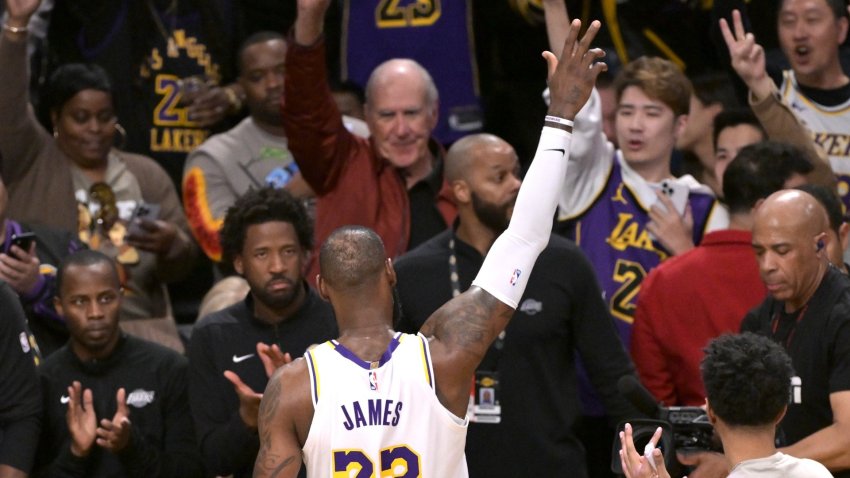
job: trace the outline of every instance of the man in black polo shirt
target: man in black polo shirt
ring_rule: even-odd
[[[312,247],[312,226],[303,205],[286,191],[267,188],[250,191],[236,201],[227,213],[221,233],[223,262],[229,264],[249,283],[250,291],[245,300],[205,317],[195,325],[189,349],[190,373],[190,404],[198,435],[198,439],[207,469],[217,475],[251,476],[255,459],[259,450],[257,423],[258,408],[269,377],[276,367],[302,355],[309,346],[338,336],[332,309],[307,285],[302,276],[303,266]]]
[[[572,242],[554,235],[535,265],[515,318],[491,347],[477,371],[468,414],[471,420],[466,448],[470,476],[509,477],[550,475],[553,470],[570,470],[573,477],[586,477],[584,452],[572,429],[578,413],[575,355],[578,351],[613,418],[628,418],[641,415],[618,394],[616,384],[619,377],[635,372],[619,340],[589,262]],[[414,333],[437,308],[469,287],[495,238],[507,227],[520,184],[517,157],[512,147],[496,136],[483,134],[464,137],[453,145],[446,158],[445,173],[459,206],[459,219],[455,226],[408,253],[395,264],[403,318],[397,330]]]
[[[761,305],[749,313],[742,324],[742,331],[749,331],[770,337],[782,345],[791,357],[796,376],[792,378],[792,392],[788,410],[777,431],[777,442],[782,452],[800,458],[810,458],[822,463],[837,477],[850,477],[850,281],[837,269],[828,264],[826,247],[830,237],[826,232],[829,226],[825,211],[815,198],[804,191],[785,191],[775,193],[755,212],[753,243],[762,277],[771,295]]]

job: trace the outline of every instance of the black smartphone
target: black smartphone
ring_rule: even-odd
[[[137,205],[128,224],[128,233],[132,235],[141,235],[143,232],[140,227],[137,220],[154,220],[158,219],[160,211],[160,204],[146,203],[142,202]]]
[[[11,255],[11,245],[17,246],[23,250],[28,252],[33,243],[36,239],[35,233],[31,232],[24,232],[12,235],[11,239],[10,252]]]

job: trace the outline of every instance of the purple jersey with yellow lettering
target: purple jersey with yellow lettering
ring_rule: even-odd
[[[341,58],[341,76],[364,86],[374,68],[384,61],[394,58],[411,58],[420,63],[431,75],[438,89],[440,109],[439,121],[433,135],[444,143],[449,143],[469,133],[479,131],[482,126],[482,113],[480,107],[478,82],[471,23],[471,0],[440,1],[436,0],[344,0]]]
[[[652,238],[645,226],[650,222],[648,211],[649,205],[641,204],[636,195],[623,180],[620,162],[614,160],[609,176],[601,193],[583,213],[571,219],[559,222],[557,231],[576,242],[588,257],[593,265],[601,284],[604,296],[623,342],[628,348],[636,302],[641,283],[651,269],[669,256],[668,252]],[[693,241],[697,245],[701,239],[716,200],[709,194],[691,191],[688,199],[694,220]]]

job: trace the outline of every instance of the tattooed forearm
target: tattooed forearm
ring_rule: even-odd
[[[494,319],[509,317],[513,311],[502,304],[496,298],[482,290],[466,294],[451,301],[439,310],[433,320],[429,320],[423,330],[426,335],[432,334],[441,341],[448,343],[452,343],[464,348],[475,346],[488,347],[498,332],[494,325]],[[507,317],[501,315],[507,313]]]
[[[274,418],[277,408],[282,389],[280,377],[278,375],[274,375],[270,381],[267,388],[264,393],[260,406],[259,415],[259,422],[267,424]]]
[[[253,474],[254,478],[276,478],[291,465],[298,463],[295,455],[284,458],[279,455],[272,453],[265,449],[261,449],[257,457]]]

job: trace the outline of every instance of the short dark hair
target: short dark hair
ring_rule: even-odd
[[[724,110],[736,108],[740,108],[741,106],[734,89],[732,81],[728,73],[720,71],[708,71],[691,78],[693,89],[693,93],[699,100],[704,105],[720,104]]]
[[[848,16],[847,8],[845,0],[824,0],[827,5],[834,15],[836,20]],[[777,16],[780,11],[786,0],[781,0],[777,8]]]
[[[252,189],[237,199],[227,211],[220,234],[222,249],[222,262],[226,267],[230,267],[235,257],[241,253],[244,246],[246,230],[249,226],[277,221],[290,223],[295,230],[300,246],[308,251],[313,248],[313,226],[304,206],[301,201],[295,198],[285,190],[267,186],[259,189]]]
[[[70,63],[59,66],[51,75],[47,84],[45,101],[50,112],[60,112],[68,101],[81,91],[90,89],[101,91],[112,95],[113,89],[109,76],[103,68],[95,64]]]
[[[243,74],[243,56],[246,49],[256,44],[267,42],[267,41],[278,40],[282,41],[286,44],[286,38],[281,33],[273,31],[259,31],[252,34],[243,41],[240,46],[237,55],[237,65],[239,74]]]
[[[701,372],[709,404],[714,413],[727,424],[734,426],[763,426],[772,423],[783,411],[788,402],[790,390],[790,380],[794,372],[790,358],[780,345],[768,338],[751,333],[747,332],[739,335],[723,335],[711,341],[704,350],[705,354],[701,364]]]
[[[330,88],[333,93],[349,93],[356,97],[360,104],[365,104],[365,91],[360,85],[350,80],[346,80],[344,81],[336,81],[331,83]]]
[[[323,279],[332,286],[347,289],[357,289],[363,286],[372,284],[382,269],[386,259],[386,255],[383,242],[373,230],[363,226],[344,226],[333,231],[321,247],[319,260],[320,264],[320,273]]]
[[[821,185],[813,184],[806,184],[797,187],[796,189],[806,192],[813,196],[824,208],[828,214],[830,228],[838,234],[841,226],[845,221],[841,201],[835,191]]]
[[[759,200],[767,197],[771,194],[784,188],[784,183],[794,174],[807,174],[815,168],[803,152],[794,146],[774,141],[764,141],[741,148],[735,159],[730,162],[723,175],[723,190],[724,200],[731,213],[749,212]]]
[[[750,109],[734,108],[733,109],[725,110],[717,114],[713,121],[713,147],[716,152],[719,135],[724,129],[735,127],[741,125],[748,125],[753,127],[760,131],[763,139],[767,139],[767,134],[762,125]]]
[[[82,249],[69,255],[62,260],[58,269],[56,277],[56,296],[61,298],[62,288],[68,268],[74,266],[85,267],[103,263],[108,265],[110,271],[113,276],[117,287],[121,287],[121,281],[117,266],[114,260],[100,251],[87,249]]]

